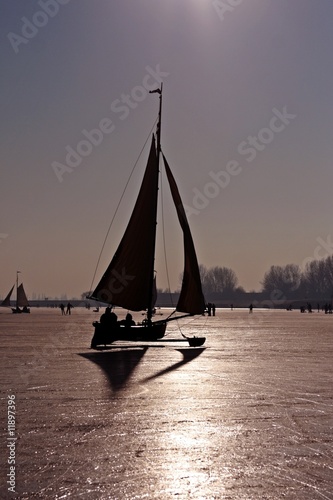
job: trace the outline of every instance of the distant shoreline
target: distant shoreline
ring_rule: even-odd
[[[326,303],[332,302],[332,299],[307,298],[299,299],[270,300],[261,293],[251,292],[243,294],[238,298],[220,298],[217,296],[209,296],[206,302],[214,303],[217,308],[231,309],[244,308],[248,308],[252,302],[254,308],[277,309],[299,309],[306,306],[309,302],[315,312],[318,308],[318,303],[321,310]],[[86,299],[87,300],[77,299],[67,299],[63,300],[57,299],[45,299],[41,300],[29,300],[29,304],[31,308],[59,308],[62,303],[66,306],[69,301],[75,307],[81,307],[93,310],[98,307],[103,309],[108,305],[104,303],[100,303]],[[178,298],[178,292],[171,294],[159,294],[157,300],[156,307],[161,308],[175,308]],[[12,300],[12,307],[14,307],[15,302]],[[6,308],[0,308],[4,310]]]

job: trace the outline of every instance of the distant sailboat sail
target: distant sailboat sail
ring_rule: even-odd
[[[18,283],[18,276],[20,272],[21,271],[17,271],[16,282],[16,307],[11,309],[13,313],[30,313],[29,304],[22,282],[19,286]],[[6,297],[5,301],[8,298]],[[22,309],[19,308],[21,307]]]
[[[28,307],[29,305],[29,304],[24,288],[22,283],[18,286],[17,291],[17,307]]]
[[[15,285],[13,285],[13,286],[5,298],[1,303],[0,306],[5,307],[11,307],[11,301],[10,303],[11,296],[13,292]]]

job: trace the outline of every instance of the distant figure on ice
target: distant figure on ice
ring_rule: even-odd
[[[212,306],[212,312],[213,316],[215,316],[216,308],[215,303],[213,303]]]
[[[252,313],[253,311],[253,304],[251,303],[249,307],[249,313]]]
[[[66,313],[67,314],[71,315],[71,310],[74,306],[70,303],[68,302],[67,306]]]
[[[63,303],[61,303],[60,306],[61,311],[62,315],[65,315],[65,307]]]

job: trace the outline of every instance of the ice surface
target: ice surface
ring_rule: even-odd
[[[333,499],[332,419],[333,409],[332,367],[333,343],[333,315],[267,310],[218,310],[216,317],[201,317],[182,320],[182,332],[188,335],[204,335],[207,339],[203,348],[189,348],[185,342],[117,344],[107,351],[89,350],[96,313],[82,309],[74,309],[71,316],[61,316],[60,311],[51,309],[33,309],[30,315],[13,315],[4,311],[0,313],[1,375],[1,498],[104,499],[195,499],[268,500],[287,499],[308,500]],[[8,458],[7,399],[12,393],[16,399],[16,495],[7,491]],[[168,338],[182,338],[177,323],[168,325]]]

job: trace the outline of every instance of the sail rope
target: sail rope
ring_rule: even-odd
[[[185,328],[189,326],[193,321],[197,320],[197,317],[191,317],[191,319],[182,325],[180,325],[180,321],[176,318],[176,322],[178,330],[183,338],[188,339],[189,337],[184,334],[183,334],[182,330],[183,326]],[[203,326],[205,326],[207,322],[208,318],[205,317],[205,321]]]
[[[112,227],[117,214],[126,191],[129,183],[131,179],[136,167],[139,160],[145,148],[147,143],[151,136],[158,120],[158,118],[156,118],[152,127],[151,128],[146,140],[135,162],[133,167],[122,193],[111,221],[104,239],[94,272],[92,280],[89,291],[91,294],[93,290],[93,286],[99,265],[109,234]]]

